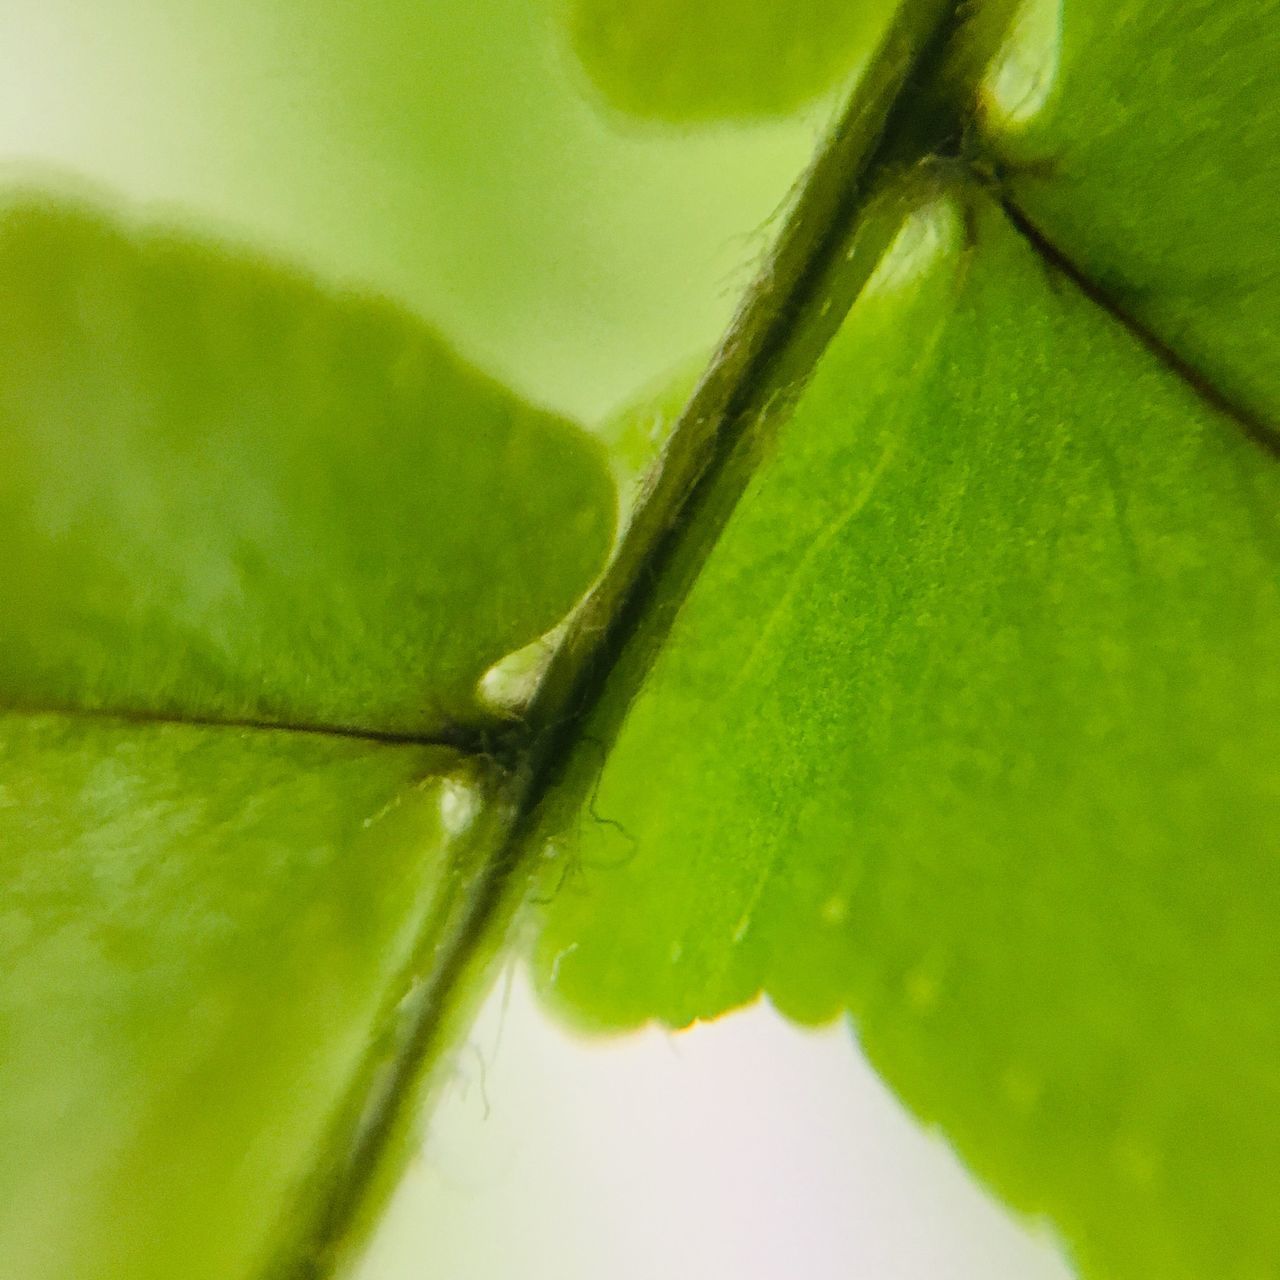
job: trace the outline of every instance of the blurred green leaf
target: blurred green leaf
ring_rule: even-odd
[[[621,129],[589,100],[549,0],[199,0],[176,10],[170,0],[7,0],[0,8],[0,175],[46,183],[50,173],[180,213],[183,223],[254,243],[336,281],[356,281],[430,319],[465,353],[527,396],[593,423],[666,369],[715,341],[769,236],[761,230],[806,162],[823,122],[793,117],[708,135]]]
[[[893,7],[891,0],[746,0],[712,0],[694,5],[682,0],[560,0],[571,45],[592,82],[610,104],[634,115],[672,122],[748,119],[786,114],[837,87],[869,55]]]
[[[423,736],[478,718],[476,682],[491,663],[559,621],[598,569],[611,542],[614,498],[599,448],[571,424],[527,405],[465,364],[429,329],[376,300],[336,296],[280,269],[152,232],[125,232],[93,215],[29,202],[0,210],[0,518],[6,563],[0,624],[0,699],[10,706],[285,723]]]
[[[0,1272],[30,1280],[231,1280],[297,1258],[348,1158],[374,1063],[397,1060],[396,1004],[433,975],[440,936],[473,871],[458,840],[489,798],[478,763],[428,742],[492,721],[476,692],[487,665],[558,621],[588,585],[612,544],[615,498],[600,446],[568,422],[529,405],[459,360],[433,331],[381,302],[328,292],[301,276],[234,253],[30,197],[0,208],[0,907]]]

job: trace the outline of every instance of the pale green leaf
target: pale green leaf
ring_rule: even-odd
[[[537,959],[544,987],[581,1019],[605,1027],[709,1017],[765,991],[793,1017],[820,1021],[847,1007],[868,1052],[896,1089],[1016,1206],[1052,1217],[1089,1276],[1173,1280],[1273,1276],[1280,1249],[1275,1152],[1280,1142],[1280,872],[1275,841],[1280,809],[1280,465],[1071,283],[1051,270],[985,197],[963,192],[919,211],[847,320],[719,541],[625,722],[554,887]]]
[[[440,749],[384,746],[269,731],[151,726],[7,713],[0,717],[0,1250],[0,1273],[24,1280],[216,1280],[258,1276],[282,1245],[297,1249],[312,1178],[334,1161],[331,1126],[409,980],[405,970],[425,916],[453,872],[450,836],[479,798],[470,765]]]
[[[601,564],[612,537],[614,497],[600,450],[570,423],[528,405],[460,360],[433,331],[381,302],[334,294],[284,270],[152,231],[122,230],[99,217],[31,201],[0,209],[0,540],[6,551],[0,598],[0,702],[14,706],[332,726],[368,732],[430,734],[477,718],[476,683],[491,663],[559,621]]]

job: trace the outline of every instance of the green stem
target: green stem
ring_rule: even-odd
[[[964,122],[951,87],[963,5],[955,0],[903,0],[878,52],[855,86],[839,122],[805,176],[776,245],[673,432],[657,473],[629,525],[617,555],[558,649],[529,713],[532,741],[529,784],[512,842],[536,844],[566,825],[585,799],[619,724],[713,545],[747,484],[773,432],[883,254],[923,184],[936,183],[936,169],[921,170],[916,183],[902,184],[903,175],[937,152],[957,147]],[[1013,0],[993,0],[1003,14]]]
[[[877,54],[859,79],[835,129],[802,180],[780,237],[668,442],[659,470],[634,514],[612,564],[576,616],[537,693],[522,733],[499,745],[510,767],[494,767],[487,824],[472,844],[477,861],[424,930],[414,972],[424,975],[397,1011],[394,1054],[369,1065],[333,1131],[326,1182],[309,1196],[313,1211],[287,1255],[295,1260],[269,1273],[280,1280],[315,1280],[331,1274],[388,1185],[387,1152],[403,1145],[413,1109],[407,1105],[482,991],[484,976],[533,877],[543,840],[586,801],[608,744],[711,548],[755,469],[769,436],[912,208],[941,178],[928,157],[958,140],[963,118],[950,91],[962,0],[903,0]],[[1013,0],[992,0],[991,8],[1006,12]]]

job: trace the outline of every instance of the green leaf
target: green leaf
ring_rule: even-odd
[[[448,886],[453,868],[452,834],[479,799],[474,770],[452,752],[267,731],[131,725],[69,717],[4,713],[0,725],[0,1254],[4,1274],[29,1280],[218,1280],[259,1275],[284,1242],[296,1250],[311,1179],[336,1162],[332,1129],[408,982],[407,968],[429,910]]]
[[[553,816],[613,746],[567,858],[556,859],[539,966],[557,999],[597,1026],[710,1016],[763,990],[796,1019],[848,1012],[889,1080],[1016,1204],[1054,1219],[1091,1275],[1274,1277],[1277,1124],[1280,690],[1275,345],[1272,34],[1257,39],[1242,6],[1032,4],[978,97],[981,119],[954,111],[1007,6],[906,5],[795,204],[786,232],[681,422],[592,607],[577,614],[524,723],[502,738],[484,849],[448,845],[459,782],[415,784],[458,758],[356,737],[452,738],[481,718],[475,678],[497,653],[536,635],[569,608],[603,558],[613,510],[599,461],[563,424],[485,383],[409,322],[216,254],[36,208],[7,218],[2,296],[15,300],[0,350],[0,534],[14,548],[0,603],[0,701],[98,715],[10,717],[1,867],[32,910],[4,923],[15,946],[0,991],[20,1049],[0,1109],[27,1175],[6,1228],[28,1273],[141,1275],[187,1273],[186,1241],[207,1242],[213,1276],[260,1272],[269,1254],[309,1276],[331,1263],[425,1043],[438,1044],[452,994],[497,936]],[[681,120],[769,114],[839,82],[862,56],[859,10],[681,11],[688,46],[669,55],[674,15],[650,6],[622,23],[582,2],[569,19],[605,97],[634,113]],[[376,205],[382,168],[415,190],[423,116],[405,107],[422,77],[411,40],[347,42],[345,15],[304,39],[266,9],[264,82],[318,111],[316,154],[346,147],[371,180],[341,187]],[[329,981],[296,958],[348,954],[342,929],[296,941],[294,908],[313,894],[326,921],[368,892],[379,925],[353,930],[351,999],[332,1014],[305,1002]],[[435,857],[385,902],[350,864],[402,844],[360,835],[401,813]],[[199,1116],[189,1152],[164,1147],[216,1077],[257,1051],[241,1094]],[[868,288],[859,289],[894,212],[945,172],[951,191],[918,208]],[[405,1032],[390,1009],[413,977],[434,994]],[[256,142],[275,115],[218,82]],[[577,166],[550,166],[576,244]],[[240,902],[261,870],[298,865],[265,894]],[[127,718],[239,721],[240,728],[129,724]],[[467,174],[478,133],[470,121],[450,159]],[[281,47],[305,52],[298,79],[273,73]],[[61,1219],[44,1206],[65,1183],[82,1192]],[[63,1048],[82,1025],[93,1032],[84,1064]],[[62,1097],[86,1141],[56,1129]],[[215,884],[230,848],[252,859]],[[376,1108],[372,1130],[352,1122],[362,1099]],[[629,178],[626,200],[662,202]],[[202,1175],[226,1186],[199,1205]],[[505,159],[485,179],[505,192]]]
[[[691,5],[682,0],[562,0],[571,45],[592,82],[610,104],[631,114],[671,122],[758,118],[787,114],[840,85],[870,53],[894,6],[886,0],[793,0],[783,5],[770,0],[717,0]]]
[[[715,547],[619,734],[548,911],[537,959],[544,988],[581,1019],[605,1027],[709,1017],[765,991],[790,1016],[820,1021],[847,1007],[868,1052],[896,1089],[1017,1206],[1053,1217],[1089,1276],[1271,1276],[1280,1250],[1274,1153],[1279,1142],[1280,882],[1273,843],[1280,811],[1280,464],[1046,262],[985,197],[963,189],[918,211],[849,316]]]
[[[986,139],[1003,171],[1008,192],[1031,222],[1125,311],[1137,318],[1223,395],[1262,422],[1280,422],[1280,255],[1276,254],[1277,122],[1276,66],[1280,64],[1280,4],[1195,0],[1174,5],[1138,0],[1028,0],[1021,23],[986,79],[982,108]]]
[[[124,231],[95,215],[34,202],[10,204],[0,212],[0,533],[6,564],[0,606],[0,701],[9,706],[325,726],[364,732],[429,735],[478,718],[476,684],[488,665],[559,621],[599,567],[611,541],[614,499],[600,450],[570,423],[526,404],[461,361],[434,332],[384,303],[331,293],[278,268],[151,231]]]
[[[493,719],[476,697],[485,667],[558,621],[588,585],[611,544],[615,499],[600,447],[568,422],[527,404],[459,360],[434,332],[379,301],[332,293],[277,266],[32,198],[0,210],[0,909],[0,1271],[33,1280],[230,1280],[278,1265],[327,1267],[351,1218],[326,1231],[332,1207],[366,1188],[401,1096],[466,991],[467,957],[450,969],[451,932],[483,882],[484,841],[494,769],[425,740],[462,738]],[[446,990],[425,1007],[421,995],[447,969]]]

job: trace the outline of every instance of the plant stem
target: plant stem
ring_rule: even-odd
[[[601,760],[708,553],[749,481],[775,424],[813,368],[907,214],[939,179],[939,167],[927,158],[957,143],[964,118],[951,91],[962,0],[903,0],[875,56],[857,80],[840,119],[799,185],[780,237],[671,436],[659,468],[630,522],[612,563],[576,615],[537,692],[524,725],[500,744],[489,787],[490,820],[477,837],[475,867],[423,932],[414,972],[424,975],[398,1013],[394,1058],[375,1062],[362,1075],[331,1136],[327,1180],[311,1197],[313,1212],[285,1255],[293,1260],[269,1273],[280,1280],[315,1280],[333,1273],[389,1185],[387,1152],[403,1147],[413,1109],[407,1105],[484,988],[482,980],[533,877],[544,840],[589,797]],[[1011,9],[1014,0],[991,0],[982,21]]]
[[[907,215],[958,167],[938,156],[958,156],[977,80],[1011,22],[1018,0],[992,0],[977,10],[959,0],[903,0],[877,54],[857,81],[838,123],[799,185],[793,206],[770,259],[756,280],[669,440],[660,468],[632,518],[616,557],[575,618],[530,708],[529,779],[511,844],[536,846],[567,828],[593,786],[604,756],[717,538],[754,473],[775,431]]]

